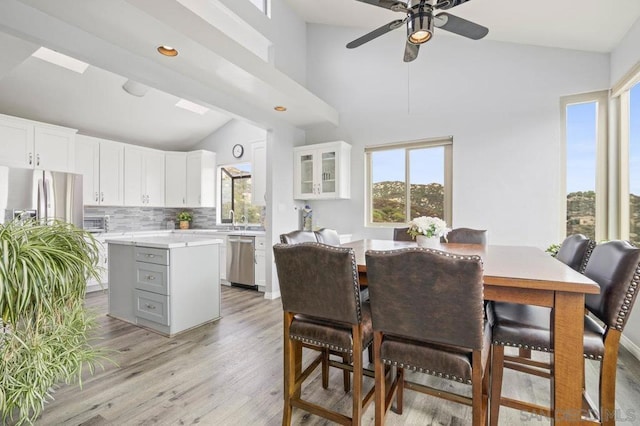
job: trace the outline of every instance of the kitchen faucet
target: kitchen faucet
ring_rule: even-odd
[[[233,210],[231,209],[230,208],[229,213],[232,223],[232,230],[235,230],[235,214]]]
[[[243,223],[243,231],[246,232],[246,229],[248,225],[248,220],[245,214],[241,216],[241,220]]]

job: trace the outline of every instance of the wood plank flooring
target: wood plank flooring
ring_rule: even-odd
[[[248,425],[281,425],[282,403],[282,312],[280,300],[264,301],[261,292],[222,286],[222,319],[171,338],[166,337],[107,316],[107,295],[101,292],[87,295],[87,305],[99,313],[98,345],[113,350],[111,357],[116,364],[106,363],[93,374],[84,374],[82,387],[62,385],[54,394],[55,400],[47,404],[37,425],[182,425],[190,424],[243,426]],[[470,425],[470,408],[412,392],[406,390],[404,415],[400,416],[392,412],[387,415],[387,425]],[[618,372],[617,406],[619,410],[619,425],[640,425],[640,362],[622,348]],[[329,389],[322,390],[318,371],[307,380],[303,389],[305,397],[349,414],[352,393],[343,393],[341,372],[332,368]],[[505,375],[505,394],[548,405],[549,382],[507,371]],[[547,425],[549,420],[502,407],[500,425]],[[325,425],[331,422],[294,408],[293,425]],[[592,397],[597,395],[597,364],[589,362],[587,381]],[[373,403],[364,414],[363,425],[373,425],[374,413]],[[442,380],[444,388],[467,390],[465,386]],[[365,377],[364,390],[373,385],[373,380]],[[433,383],[438,379],[420,377]]]

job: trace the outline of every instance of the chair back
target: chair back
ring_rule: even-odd
[[[557,259],[569,266],[576,271],[583,272],[592,251],[595,246],[595,241],[591,240],[582,234],[573,234],[575,235],[568,236],[562,243],[556,256]]]
[[[467,244],[476,244],[487,245],[487,230],[479,230],[468,228],[458,228],[450,230],[446,236],[446,242],[452,243]]]
[[[322,319],[336,321],[351,324],[360,324],[362,317],[357,267],[354,253],[351,248],[334,247],[318,243],[302,243],[298,244],[276,244],[273,248],[274,256],[280,288],[282,302],[284,311],[311,316]]]
[[[281,243],[286,244],[296,244],[306,242],[318,242],[316,235],[313,231],[302,231],[296,230],[285,234],[280,234],[280,239]]]
[[[407,227],[403,227],[405,228],[394,228],[393,239],[395,241],[413,241],[413,238],[408,233],[409,228]]]
[[[585,301],[586,307],[599,319],[604,322],[606,326],[622,331],[630,314],[639,290],[640,280],[640,248],[636,248],[628,242],[618,240],[598,244],[593,250],[585,269],[584,274],[600,285],[600,293],[596,295],[587,295]]]
[[[399,250],[385,251],[366,251],[366,257],[368,284],[374,330],[416,340],[425,341],[474,349],[481,349],[483,345],[484,314],[483,309],[483,271],[480,257],[450,254],[435,250],[420,248],[404,248]]]
[[[336,230],[328,228],[323,228],[315,232],[315,234],[318,242],[321,243],[334,246],[340,246],[340,239],[339,235]]]

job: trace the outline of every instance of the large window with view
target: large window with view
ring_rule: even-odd
[[[579,233],[593,239],[602,239],[605,231],[604,204],[606,197],[602,181],[606,177],[603,151],[606,135],[606,105],[606,95],[599,93],[581,95],[563,98],[565,157],[565,200],[566,216],[565,231],[567,235]]]
[[[251,169],[251,165],[247,163],[220,167],[220,223],[232,223],[235,219],[235,223],[240,224],[244,223],[253,224],[260,223],[260,207],[252,205]]]
[[[451,184],[452,142],[451,138],[438,139],[371,147],[365,149],[367,169],[367,203],[366,210],[368,226],[395,226],[406,223],[413,218],[420,216],[435,216],[451,223]]]
[[[629,133],[628,138],[628,182],[629,192],[628,196],[629,206],[629,222],[628,239],[640,248],[640,83],[636,83],[629,91],[628,100],[628,118],[629,124],[628,129]]]

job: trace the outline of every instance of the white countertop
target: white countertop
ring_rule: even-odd
[[[177,229],[173,230],[160,230],[148,231],[126,232],[113,232],[93,234],[95,238],[104,241],[115,238],[118,239],[136,237],[178,235],[187,235],[204,236],[213,237],[211,236],[243,235],[260,237],[265,235],[265,231],[247,230],[248,231],[237,230],[213,229],[190,229],[184,230]]]
[[[104,241],[110,244],[131,245],[166,249],[184,247],[201,246],[205,245],[222,244],[223,240],[209,236],[190,234],[174,233],[169,231],[156,235],[136,235],[107,237]]]

